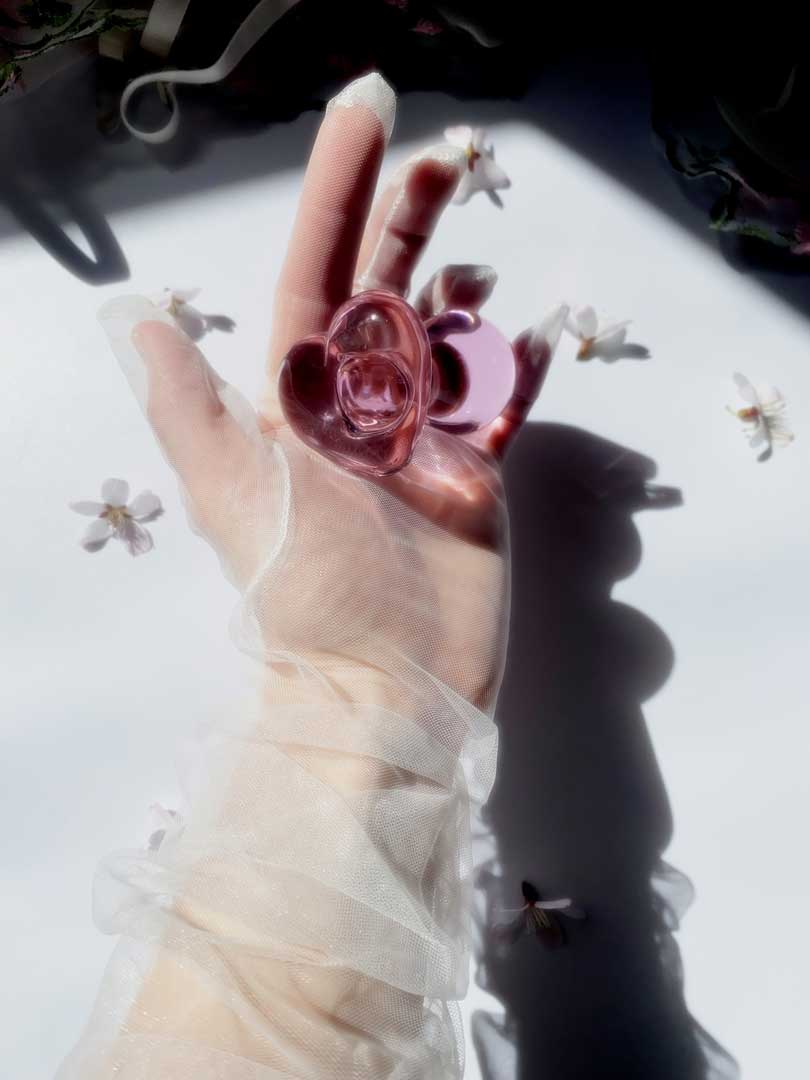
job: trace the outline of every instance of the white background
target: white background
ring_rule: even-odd
[[[810,444],[810,370],[805,319],[592,165],[532,126],[510,123],[492,129],[498,156],[514,181],[499,212],[483,196],[446,214],[426,261],[426,271],[446,262],[490,262],[501,278],[486,314],[505,330],[514,333],[562,299],[593,304],[606,315],[634,319],[631,337],[651,349],[651,360],[575,363],[573,339],[564,339],[535,416],[571,424],[641,452],[658,463],[661,482],[682,488],[683,508],[636,517],[644,546],[641,566],[613,594],[658,622],[675,647],[675,671],[644,711],[676,822],[667,858],[693,879],[698,895],[680,933],[690,1011],[737,1058],[746,1077],[791,1076],[806,1055],[806,1009],[810,994],[810,875],[804,853],[808,806],[806,709]],[[149,803],[177,801],[172,756],[179,738],[238,694],[244,671],[226,635],[233,598],[210,551],[187,530],[172,480],[94,320],[101,301],[123,292],[152,292],[165,285],[202,287],[200,308],[234,318],[236,333],[209,335],[203,346],[220,373],[251,395],[259,385],[271,295],[300,185],[303,157],[294,168],[180,198],[166,174],[162,199],[107,215],[131,265],[131,281],[95,288],[73,278],[24,233],[10,233],[1,244],[3,415],[0,556],[2,575],[3,878],[0,917],[5,933],[2,967],[4,1069],[17,1080],[50,1076],[81,1030],[112,944],[91,926],[90,885],[98,856],[147,836]],[[107,475],[158,491],[168,512],[152,526],[156,549],[135,561],[116,543],[92,557],[76,543],[86,521],[67,510],[68,500],[94,497]],[[782,387],[797,442],[758,465],[735,420],[725,412],[734,369]],[[459,122],[476,117],[444,100],[442,109]],[[391,151],[391,166],[417,148],[401,141]],[[231,141],[211,149],[210,156],[239,153]],[[296,122],[305,134],[314,128],[311,114]]]

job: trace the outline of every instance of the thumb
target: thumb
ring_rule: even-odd
[[[98,317],[122,369],[171,466],[175,469],[206,531],[212,526],[211,516],[222,516],[234,499],[256,489],[266,445],[254,410],[243,397],[216,374],[194,342],[176,325],[171,315],[142,297],[133,296],[114,299],[102,307]]]
[[[261,439],[255,412],[242,396],[217,375],[193,341],[180,329],[170,314],[142,297],[131,296],[113,299],[100,309],[98,318],[132,390],[171,464],[187,483],[227,448],[233,449]]]

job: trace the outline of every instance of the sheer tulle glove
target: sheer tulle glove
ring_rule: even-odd
[[[494,776],[496,737],[492,716],[503,663],[507,615],[507,528],[499,462],[536,396],[564,320],[563,309],[514,341],[517,375],[513,396],[500,416],[470,435],[426,427],[406,468],[388,477],[360,478],[305,446],[284,421],[276,393],[279,364],[296,340],[325,332],[337,308],[360,288],[406,295],[413,268],[466,163],[463,152],[444,146],[412,158],[370,207],[394,112],[394,94],[378,75],[353,83],[331,103],[314,147],[275,304],[267,390],[257,410],[220,379],[169,316],[138,297],[112,301],[100,315],[115,352],[179,481],[191,524],[213,547],[241,597],[233,624],[237,643],[260,661],[261,689],[256,707],[208,732],[182,827],[168,829],[154,850],[119,852],[103,861],[95,886],[95,915],[102,930],[121,935],[86,1033],[59,1073],[61,1080],[328,1077],[334,1080],[457,1078],[463,1073],[457,1007],[467,983],[471,810],[486,798]],[[449,267],[433,276],[414,304],[423,319],[455,306],[475,312],[489,295],[495,277],[487,268]]]

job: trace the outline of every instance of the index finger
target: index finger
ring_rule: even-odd
[[[350,297],[357,256],[383,156],[392,129],[395,110],[395,92],[377,72],[373,72],[349,84],[328,105],[309,162],[285,260],[275,293],[268,371],[268,398],[274,400],[276,379],[282,359],[291,346],[303,337],[326,330],[337,307]]]

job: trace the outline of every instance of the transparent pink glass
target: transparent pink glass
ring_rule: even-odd
[[[406,301],[393,294],[373,289],[352,298],[338,309],[326,334],[310,336],[295,344],[284,359],[279,379],[280,404],[297,435],[315,450],[344,467],[362,475],[383,476],[406,466],[426,422],[458,432],[472,430],[498,416],[511,395],[516,380],[513,348],[492,324],[469,312],[452,309],[424,323]]]

